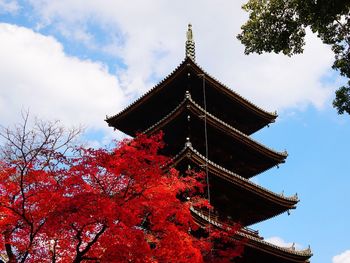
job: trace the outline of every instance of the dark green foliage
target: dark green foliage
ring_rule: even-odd
[[[243,9],[251,13],[249,19],[242,27],[242,33],[238,35],[238,39],[245,45],[245,53],[248,54],[254,52],[261,54],[263,52],[273,52],[277,53],[281,52],[286,55],[290,55],[303,52],[305,30],[301,25],[299,17],[295,15],[296,13],[296,6],[293,1],[275,0],[271,1],[257,0],[251,0],[243,6]]]
[[[350,88],[348,87],[343,86],[336,91],[336,97],[334,101],[333,100],[333,105],[336,109],[337,108],[339,114],[343,114],[345,112],[349,114],[350,114]],[[349,82],[348,84],[350,84]]]
[[[269,52],[282,53],[289,56],[303,52],[305,33],[305,28],[310,27],[313,32],[326,44],[330,44],[335,55],[333,68],[339,71],[342,76],[350,79],[350,0],[249,0],[242,8],[249,13],[249,19],[242,27],[242,32],[237,37],[245,46],[245,53],[248,54],[254,52],[261,54],[263,52]],[[350,102],[349,89],[350,91],[350,81],[346,87],[341,87],[336,93],[336,98],[332,104],[337,108],[339,114],[346,112],[350,114],[349,106]]]

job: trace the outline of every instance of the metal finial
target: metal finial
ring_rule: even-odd
[[[190,24],[189,23],[188,28],[186,35],[187,36],[186,45],[186,57],[188,57],[195,61],[195,43],[193,39],[192,25]]]
[[[190,24],[188,24],[187,39],[187,41],[193,41],[193,40],[192,25]]]

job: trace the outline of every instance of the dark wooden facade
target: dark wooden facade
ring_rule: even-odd
[[[190,166],[200,168],[206,165],[210,182],[211,201],[215,209],[215,217],[208,219],[203,211],[192,211],[195,220],[200,224],[210,223],[220,227],[220,221],[230,220],[241,223],[245,227],[271,218],[296,207],[298,200],[297,196],[287,197],[272,192],[252,182],[250,178],[285,161],[287,153],[273,150],[252,139],[249,135],[275,121],[277,115],[263,110],[234,92],[206,73],[194,60],[194,44],[188,39],[186,43],[186,58],[170,75],[143,96],[119,113],[106,119],[107,124],[131,136],[135,136],[139,132],[151,134],[160,130],[164,132],[166,145],[163,154],[173,157],[173,164],[180,170],[186,169]],[[237,262],[243,263],[254,262],[284,263],[295,262],[308,262],[312,254],[310,250],[298,251],[292,248],[284,248],[276,246],[264,241],[256,232],[243,229],[238,235],[248,240],[244,254]],[[205,127],[207,132],[207,141],[204,132]]]

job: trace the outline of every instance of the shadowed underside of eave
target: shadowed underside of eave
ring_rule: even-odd
[[[165,135],[164,139],[166,146],[162,153],[172,157],[181,150],[187,138],[190,138],[192,143],[197,150],[203,154],[206,147],[204,135],[204,116],[207,123],[207,131],[209,159],[228,169],[237,173],[246,178],[249,178],[264,171],[284,162],[287,155],[285,152],[281,153],[271,149],[263,145],[211,114],[205,111],[192,98],[188,92],[184,100],[167,115],[145,131],[148,135],[162,130]]]
[[[287,197],[274,193],[232,172],[231,172],[207,159],[192,147],[188,144],[180,153],[173,158],[173,165],[181,171],[184,171],[190,167],[191,169],[202,170],[207,164],[210,180],[211,202],[222,220],[229,218],[235,222],[239,222],[244,226],[246,226],[257,223],[278,215],[290,209],[294,209],[298,200],[297,196]]]
[[[126,108],[121,112],[111,117],[106,118],[107,124],[133,137],[138,132],[142,131],[170,112],[183,98],[186,91],[190,91],[194,99],[203,107],[203,77],[205,81],[206,97],[207,110],[220,117],[223,120],[244,133],[249,135],[274,121],[277,115],[266,112],[228,88],[210,76],[195,63],[191,59],[187,58],[167,77],[147,93]]]

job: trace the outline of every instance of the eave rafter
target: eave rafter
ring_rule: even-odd
[[[208,124],[213,126],[235,139],[247,145],[253,149],[262,153],[279,162],[279,163],[283,162],[288,155],[286,151],[282,152],[278,152],[272,149],[265,146],[253,139],[249,136],[241,132],[237,129],[233,127],[206,111],[193,100],[189,92],[187,92],[183,101],[174,109],[168,114],[156,123],[143,132],[150,134],[160,130],[168,123],[172,121],[184,111],[188,110],[194,114],[199,117],[206,116]]]

